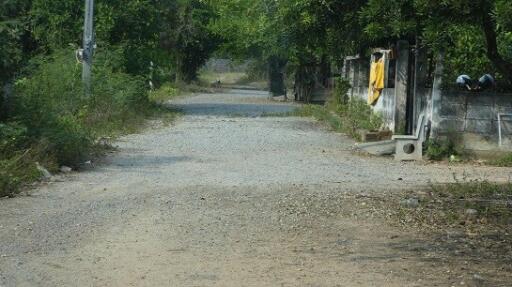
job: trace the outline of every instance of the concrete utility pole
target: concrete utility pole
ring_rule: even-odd
[[[84,26],[83,49],[83,55],[82,53],[83,61],[83,71],[82,78],[84,83],[86,96],[90,96],[91,88],[91,74],[94,49],[94,0],[85,0],[85,17]]]

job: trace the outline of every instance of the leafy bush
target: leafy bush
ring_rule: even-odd
[[[156,103],[162,103],[171,99],[179,95],[179,89],[170,84],[165,84],[158,89],[150,92],[149,95],[149,100]]]
[[[360,99],[355,98],[350,100],[347,104],[339,106],[336,112],[340,116],[345,119],[345,125],[348,133],[354,136],[356,135],[358,130],[362,129],[372,131],[380,129],[383,123],[382,117],[378,114],[373,112],[372,108],[364,101]]]
[[[14,151],[20,148],[24,145],[27,140],[27,128],[24,126],[17,123],[0,123],[0,158],[5,158]]]
[[[350,83],[347,79],[341,78],[337,78],[336,81],[334,90],[332,95],[328,101],[326,105],[332,109],[336,109],[341,106],[347,104],[348,100],[348,93],[351,87]]]
[[[297,110],[295,114],[299,116],[311,116],[319,120],[327,123],[333,130],[345,133],[357,140],[360,140],[358,130],[378,130],[382,125],[383,121],[380,115],[373,112],[373,110],[367,104],[367,103],[359,99],[352,99],[345,104],[337,105],[335,110],[332,105],[324,106],[307,105]]]
[[[457,140],[450,138],[441,138],[437,139],[431,139],[426,143],[427,148],[426,153],[427,157],[432,160],[443,160],[448,158],[452,156],[458,156],[462,155],[462,148],[457,145]]]
[[[382,117],[377,113],[375,113],[371,107],[364,101],[362,99],[356,98],[348,99],[348,92],[350,88],[350,83],[345,79],[339,77],[336,81],[336,85],[333,94],[327,103],[326,106],[328,110],[334,113],[342,119],[343,130],[354,138],[359,139],[359,135],[358,130],[367,130],[371,131],[380,129],[383,123]]]
[[[32,71],[29,76],[18,80],[15,86],[14,106],[13,115],[8,124],[0,124],[0,155],[2,159],[0,163],[0,194],[13,193],[22,183],[32,180],[38,176],[38,171],[34,172],[36,160],[47,167],[63,165],[76,166],[91,156],[95,149],[96,138],[130,130],[139,125],[150,110],[151,105],[147,95],[145,80],[141,77],[129,75],[123,72],[115,56],[109,57],[107,53],[100,53],[95,64],[93,75],[92,92],[90,96],[85,95],[81,78],[81,66],[76,62],[71,51],[59,51],[47,57],[35,59],[31,64]]]

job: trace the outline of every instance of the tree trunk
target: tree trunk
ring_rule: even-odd
[[[496,24],[490,13],[483,13],[482,20],[484,34],[485,34],[487,50],[487,56],[492,63],[496,68],[498,72],[502,75],[507,84],[512,84],[512,63],[505,60],[500,54],[498,49],[496,28]]]
[[[183,78],[181,69],[182,64],[182,60],[180,55],[176,55],[176,65],[175,82],[176,84],[180,84],[182,82]]]
[[[315,66],[306,65],[302,63],[298,68],[296,72],[295,79],[295,92],[297,101],[302,101],[306,103],[310,103],[315,85]]]
[[[280,96],[285,94],[286,92],[284,80],[284,68],[286,65],[286,61],[276,56],[273,56],[268,59],[269,65],[269,74],[268,72],[269,80],[269,91],[272,96]]]

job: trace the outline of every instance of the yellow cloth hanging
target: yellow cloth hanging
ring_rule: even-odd
[[[384,62],[381,58],[378,62],[374,62],[371,64],[370,77],[370,83],[368,100],[368,104],[372,105],[376,104],[379,98],[384,87]]]

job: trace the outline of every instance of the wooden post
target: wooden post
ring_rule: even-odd
[[[85,0],[85,19],[84,24],[83,47],[83,64],[82,79],[84,84],[86,96],[90,96],[91,90],[91,80],[92,66],[94,50],[94,0]]]
[[[431,137],[435,139],[438,135],[438,131],[440,122],[440,118],[439,116],[441,107],[442,89],[441,91],[442,83],[442,78],[444,70],[443,59],[444,61],[444,53],[442,50],[438,55],[436,65],[434,77],[434,82],[432,90],[432,96],[430,109],[431,127]]]
[[[406,41],[399,41],[397,47],[398,54],[397,57],[397,71],[396,75],[395,96],[394,126],[394,130],[395,134],[403,134],[407,131],[405,130],[406,124],[406,116],[407,104],[409,68],[409,43]]]

